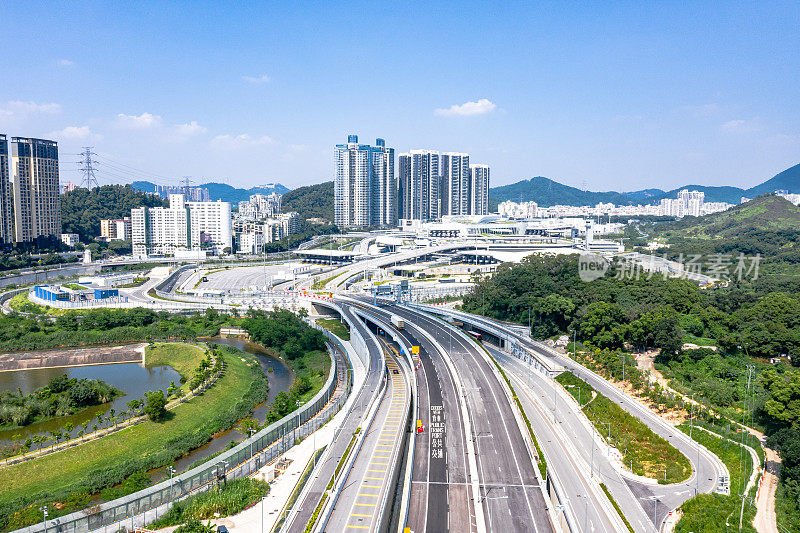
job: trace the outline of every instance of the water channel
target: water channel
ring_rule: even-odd
[[[46,385],[54,377],[65,374],[70,378],[99,379],[126,393],[111,402],[89,408],[70,416],[56,418],[36,423],[20,428],[0,430],[0,446],[11,443],[12,436],[19,435],[24,439],[37,434],[47,434],[51,431],[61,429],[70,421],[74,426],[73,436],[77,436],[81,424],[88,421],[88,432],[97,421],[96,417],[108,412],[112,407],[118,413],[127,410],[127,401],[142,398],[146,391],[158,389],[166,390],[172,381],[180,385],[180,375],[169,366],[144,367],[136,363],[113,364],[0,372],[0,391],[20,389],[24,395]],[[222,344],[234,347],[253,355],[257,358],[268,379],[270,391],[267,401],[257,406],[252,416],[263,424],[273,399],[279,392],[288,390],[293,380],[293,373],[283,361],[272,356],[259,345],[247,341],[234,339],[211,338],[204,340],[211,344]],[[216,434],[210,442],[174,462],[176,470],[180,472],[196,462],[226,449],[231,443],[242,441],[244,437],[236,428]]]

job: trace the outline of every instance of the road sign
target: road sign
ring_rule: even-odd
[[[419,354],[420,348],[419,346],[412,346],[412,354]]]

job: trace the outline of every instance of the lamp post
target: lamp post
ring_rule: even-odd
[[[256,431],[254,428],[249,428],[248,430],[250,437],[250,456],[252,459],[253,455],[253,451],[252,447],[253,445],[252,438]]]
[[[40,509],[43,513],[44,521],[44,529],[45,533],[47,532],[47,523],[48,509],[47,505],[42,506],[44,507],[40,507]]]
[[[173,495],[173,476],[175,472],[174,466],[170,465],[167,468],[169,472],[170,476],[170,499],[172,499]]]

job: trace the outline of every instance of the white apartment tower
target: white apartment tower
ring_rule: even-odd
[[[412,150],[408,153],[400,154],[399,159],[399,207],[398,211],[400,218],[418,220],[433,220],[441,217],[442,202],[440,196],[440,155],[438,151],[424,150]]]
[[[470,181],[470,174],[469,155],[465,153],[446,152],[441,155],[440,163],[441,179],[441,194],[443,209],[442,215],[470,215],[469,185]]]
[[[394,149],[386,148],[384,139],[376,139],[376,147],[359,144],[357,135],[349,135],[347,144],[335,145],[334,152],[335,178],[334,182],[335,204],[335,224],[340,226],[363,227],[395,224],[397,215],[396,204],[396,193],[397,185],[394,173]]]
[[[53,238],[58,239],[61,233],[61,208],[59,190],[58,146],[56,142],[41,139],[13,137],[11,141],[11,171],[12,199],[15,242],[30,242],[42,238]]]
[[[472,215],[486,215],[489,211],[488,203],[489,189],[489,180],[490,170],[488,165],[476,164],[469,165],[470,175],[469,197],[470,205],[469,210]]]
[[[144,256],[152,254],[173,255],[177,251],[191,251],[206,250],[217,255],[232,246],[231,215],[230,202],[187,202],[183,194],[170,194],[169,199],[169,207],[139,208],[131,210],[133,255]]]

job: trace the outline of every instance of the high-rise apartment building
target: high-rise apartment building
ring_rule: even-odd
[[[376,146],[359,144],[357,135],[348,135],[348,143],[336,145],[334,149],[335,178],[334,182],[335,202],[335,223],[340,226],[362,227],[395,224],[397,215],[396,202],[397,184],[394,173],[394,149],[386,148],[384,139],[376,139]]]
[[[177,186],[155,185],[155,194],[159,195],[162,198],[167,198],[173,194],[183,194],[187,201],[206,202],[211,201],[209,191],[207,188],[188,186]]]
[[[399,191],[400,205],[398,209],[398,216],[403,219],[424,220],[432,220],[441,217],[442,203],[440,197],[440,155],[438,151],[424,150],[411,150],[410,153],[399,154]]]
[[[441,215],[466,215],[470,214],[469,187],[470,183],[470,172],[469,155],[464,153],[446,152],[441,155],[440,163],[441,175],[441,194],[443,209]]]
[[[53,238],[58,239],[61,232],[61,208],[59,190],[58,148],[56,142],[42,139],[12,137],[11,143],[11,167],[12,197],[14,225],[14,242],[29,242],[42,238]]]
[[[490,170],[488,165],[476,164],[469,165],[470,172],[469,195],[469,200],[470,204],[469,209],[470,214],[477,215],[485,215],[489,213],[488,203]]]
[[[14,243],[12,188],[9,172],[8,143],[6,135],[0,134],[0,246],[6,247]]]
[[[176,251],[206,251],[217,254],[232,246],[231,215],[230,202],[187,202],[182,194],[171,194],[169,198],[170,207],[138,208],[131,211],[133,255],[144,256],[153,254],[174,255]]]

